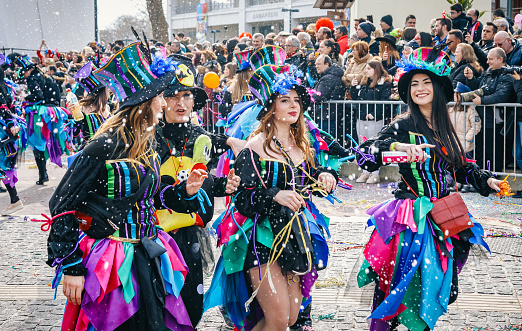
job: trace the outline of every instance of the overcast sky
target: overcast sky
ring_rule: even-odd
[[[145,0],[98,0],[98,20],[99,28],[102,29],[106,28],[112,24],[119,16],[124,15],[138,15],[142,10],[146,11],[146,5]],[[164,10],[166,6],[166,0],[163,0]],[[165,17],[167,14],[165,11]]]

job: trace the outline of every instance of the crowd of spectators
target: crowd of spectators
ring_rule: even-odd
[[[456,91],[454,100],[458,103],[472,101],[473,105],[451,107],[452,112],[464,111],[466,115],[453,116],[457,119],[454,125],[461,134],[463,144],[480,166],[485,167],[487,162],[498,172],[514,161],[522,168],[521,143],[522,111],[515,113],[512,108],[490,106],[495,104],[521,102],[520,76],[505,68],[522,66],[521,14],[515,18],[516,24],[500,10],[494,10],[492,22],[480,22],[479,10],[473,8],[466,11],[457,3],[449,7],[449,13],[432,19],[430,31],[418,31],[416,16],[408,15],[402,24],[395,23],[392,15],[384,15],[378,23],[360,17],[354,20],[355,31],[350,32],[346,26],[335,26],[326,17],[305,27],[299,26],[289,32],[244,34],[220,43],[194,42],[179,31],[175,36],[175,40],[164,43],[160,41],[149,41],[154,51],[166,54],[182,54],[191,58],[199,73],[197,84],[206,90],[211,100],[223,102],[221,95],[226,91],[230,94],[226,101],[232,105],[244,100],[243,96],[248,93],[247,81],[252,71],[239,69],[233,54],[250,49],[254,52],[267,44],[283,47],[287,55],[286,63],[302,71],[304,83],[313,90],[317,109],[322,111],[318,119],[324,129],[336,136],[348,130],[357,141],[374,133],[395,115],[392,107],[370,105],[337,112],[325,103],[333,100],[398,101],[395,83],[401,73],[396,64],[421,47],[441,46],[452,60],[451,80]],[[64,54],[50,50],[43,40],[39,53],[33,60],[60,85],[61,91],[71,88],[81,97],[83,93],[72,78],[77,70],[88,61],[99,62],[124,48],[122,40],[105,46],[94,42],[89,44],[80,51],[71,51]],[[203,75],[213,71],[221,77],[221,86],[212,90],[203,85]],[[232,107],[220,107],[221,116],[226,116]],[[473,133],[459,127],[475,123]],[[516,160],[513,159],[513,148],[516,152]]]

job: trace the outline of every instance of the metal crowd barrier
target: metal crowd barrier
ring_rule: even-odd
[[[462,103],[461,109],[454,110],[455,103],[449,103],[450,117],[457,132],[465,133],[460,137],[468,159],[475,160],[480,168],[492,171],[500,175],[515,174],[521,177],[522,157],[522,122],[516,122],[516,113],[522,111],[522,104],[499,104],[483,106],[476,106],[472,103]],[[397,116],[407,112],[407,106],[401,101],[363,101],[341,100],[317,104],[309,111],[310,115],[321,129],[332,135],[345,148],[355,147],[354,139],[359,145],[365,137],[369,137],[379,132],[383,126],[389,123]],[[204,127],[208,132],[217,133],[224,133],[224,128],[215,126],[217,122],[224,114],[219,114],[219,104],[209,102],[199,115]],[[367,110],[379,116],[372,119],[366,118]]]

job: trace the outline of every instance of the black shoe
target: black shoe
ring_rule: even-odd
[[[522,190],[520,191],[519,191],[515,194],[512,196],[510,197],[515,198],[522,198]]]
[[[470,191],[470,185],[462,185],[462,187],[459,191],[459,192],[464,193],[469,193]]]
[[[38,182],[37,180],[36,185],[44,185],[44,183],[49,181],[49,179],[47,174],[46,172],[45,176],[40,176]]]
[[[8,191],[3,187],[0,187],[0,193],[3,193]]]

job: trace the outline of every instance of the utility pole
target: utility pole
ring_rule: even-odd
[[[94,33],[95,41],[98,42],[98,0],[94,0]]]
[[[287,8],[282,8],[282,12],[289,12],[289,27],[291,31],[292,27],[291,29],[292,24],[292,12],[298,12],[301,10],[297,9]]]

